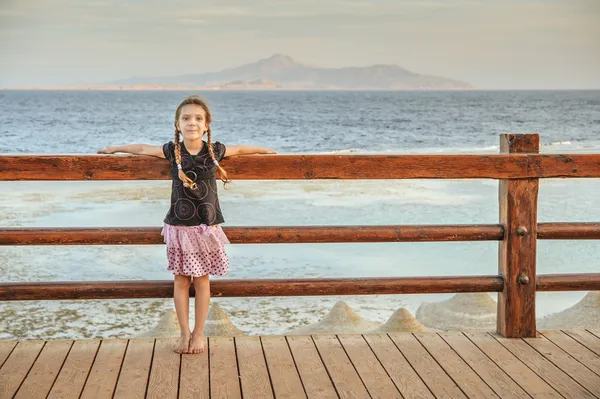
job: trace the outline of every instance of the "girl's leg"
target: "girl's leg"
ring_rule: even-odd
[[[174,350],[178,353],[189,353],[189,346],[191,335],[189,324],[189,290],[191,279],[189,276],[178,275],[174,275],[174,302],[181,333],[180,339],[177,344]]]
[[[189,352],[192,353],[204,353],[204,342],[203,331],[206,318],[207,318],[210,301],[210,290],[209,275],[205,275],[200,277],[194,277],[193,282],[195,290],[195,326],[192,334]]]

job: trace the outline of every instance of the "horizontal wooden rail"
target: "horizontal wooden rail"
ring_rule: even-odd
[[[313,279],[245,279],[215,280],[211,282],[211,296],[218,297],[308,296],[351,295],[416,294],[471,292],[501,292],[504,285],[502,276],[458,276],[375,278],[335,278]],[[95,281],[7,283],[0,283],[0,301],[25,300],[70,300],[87,299],[166,298],[173,296],[173,281]],[[600,290],[600,272],[586,274],[559,274],[537,275],[536,291],[579,291]],[[190,293],[195,294],[192,287]]]
[[[552,223],[538,223],[537,232],[537,238],[540,239],[567,240],[584,240],[589,239],[596,240],[600,239],[600,223],[590,222],[577,223],[569,222],[556,222]]]
[[[238,244],[291,243],[331,243],[354,242],[404,242],[431,241],[464,241],[501,240],[505,234],[502,225],[400,225],[396,226],[291,226],[277,227],[272,226],[256,227],[223,227],[231,243]],[[128,227],[126,228],[0,228],[0,245],[88,245],[159,244],[165,243],[160,234],[161,228],[149,227]]]
[[[357,295],[474,292],[497,292],[503,289],[503,279],[499,276],[457,276],[443,277],[365,278],[284,279],[232,279],[211,281],[211,297],[247,297]],[[62,282],[0,283],[0,300],[63,300],[88,299],[160,298],[173,297],[173,281],[94,281],[92,282]]]
[[[536,286],[538,291],[591,291],[600,290],[600,273],[586,273],[582,274],[543,274],[537,276]]]
[[[229,158],[221,163],[233,180],[293,180],[316,179],[467,179],[480,178],[503,179],[575,177],[580,178],[600,178],[600,154],[546,154],[520,153],[516,154],[462,155],[286,155],[257,155]],[[0,181],[33,180],[38,181],[61,180],[170,180],[168,162],[164,160],[146,156],[112,155],[0,155]]]
[[[417,225],[361,226],[278,226],[223,227],[232,244],[316,243],[373,242],[425,242],[458,241],[498,241],[504,238],[504,227],[500,224],[491,225],[479,224],[471,225]],[[112,228],[0,228],[0,246],[27,245],[129,245],[164,244],[160,234],[161,228],[153,227],[116,227]],[[537,239],[556,239],[567,240],[600,239],[600,223],[538,223]]]

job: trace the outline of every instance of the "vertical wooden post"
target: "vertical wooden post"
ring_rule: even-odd
[[[497,332],[505,337],[536,337],[536,316],[535,307],[536,285],[536,251],[537,229],[537,210],[539,179],[503,179],[499,181],[500,222],[505,226],[505,236],[499,245],[499,273],[504,279],[504,290],[498,294]],[[500,153],[539,153],[539,134],[501,134],[500,139]]]

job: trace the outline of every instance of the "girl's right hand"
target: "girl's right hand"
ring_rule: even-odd
[[[116,152],[116,148],[111,146],[110,146],[98,151],[97,150],[97,154],[113,154]]]

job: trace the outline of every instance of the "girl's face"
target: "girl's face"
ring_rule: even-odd
[[[204,109],[200,105],[193,104],[183,105],[177,122],[178,128],[182,133],[185,140],[197,140],[202,138],[208,128],[208,124],[206,122],[206,117]]]

